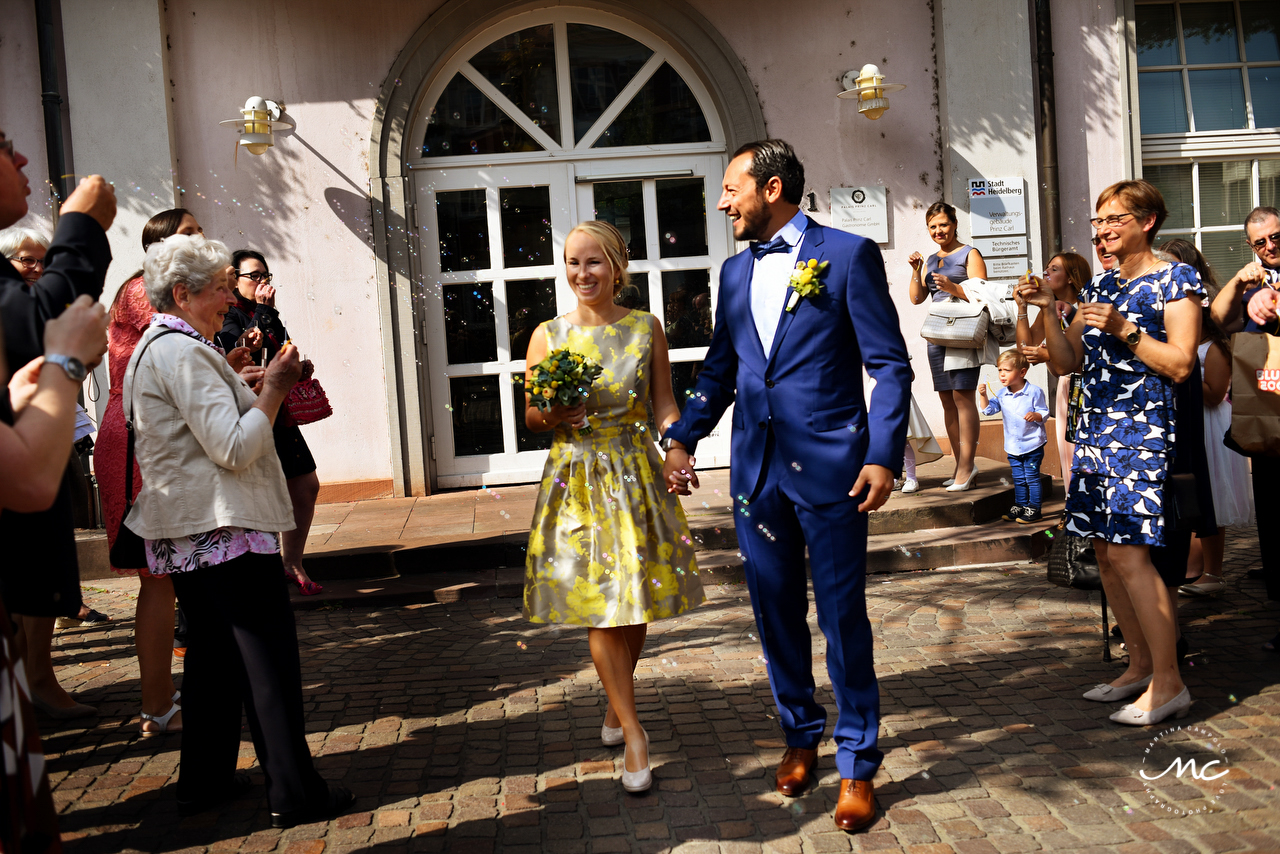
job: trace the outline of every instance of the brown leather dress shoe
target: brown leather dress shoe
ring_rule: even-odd
[[[840,829],[851,832],[867,827],[876,820],[876,808],[872,781],[842,779],[839,798],[835,812],[835,823]]]
[[[817,761],[817,750],[791,747],[786,752],[778,768],[776,776],[776,786],[778,792],[788,797],[795,797],[802,793],[809,783],[811,771]]]

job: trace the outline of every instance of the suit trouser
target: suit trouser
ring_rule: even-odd
[[[315,770],[306,740],[297,634],[280,556],[248,553],[225,563],[172,576],[174,587],[188,621],[188,644],[182,688],[184,725],[177,790],[179,800],[198,800],[221,793],[233,780],[241,738],[241,708],[247,713],[256,756],[266,775],[268,802],[272,812],[288,812],[326,801],[328,787]]]
[[[1251,458],[1252,479],[1258,539],[1268,599],[1280,601],[1280,532],[1277,528],[1277,522],[1280,518],[1280,491],[1276,488],[1280,481],[1280,458],[1268,456],[1255,456]]]
[[[872,634],[865,601],[867,514],[857,512],[858,499],[814,506],[801,499],[793,484],[789,464],[781,459],[770,436],[762,485],[748,505],[739,504],[737,524],[746,577],[772,689],[788,746],[814,749],[821,743],[827,712],[815,699],[811,634],[806,620],[809,606],[804,551],[808,548],[819,626],[827,639],[827,667],[839,711],[834,733],[837,746],[836,763],[842,779],[872,780],[884,755],[877,747],[879,719],[879,691],[873,665]]]

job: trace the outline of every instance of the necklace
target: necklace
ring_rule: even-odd
[[[1127,279],[1121,279],[1126,285],[1137,279],[1140,279],[1160,264],[1165,263],[1158,258],[1155,261],[1140,273]]]

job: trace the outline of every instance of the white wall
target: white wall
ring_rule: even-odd
[[[11,2],[4,5],[4,25],[0,32],[0,124],[16,147],[31,163],[23,169],[30,182],[31,194],[28,198],[29,214],[20,224],[52,228],[52,193],[48,181],[46,149],[34,4],[29,2]]]

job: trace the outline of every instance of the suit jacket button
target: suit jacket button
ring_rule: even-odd
[[[776,385],[772,379],[766,379],[765,384],[767,388],[772,388]]]
[[[767,422],[763,421],[762,421],[758,423],[759,428],[763,429],[767,427]]]

